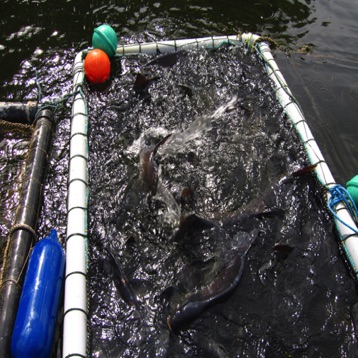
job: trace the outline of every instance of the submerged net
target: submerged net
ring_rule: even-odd
[[[213,50],[200,50],[176,53],[158,59],[145,55],[114,60],[114,77],[110,85],[100,92],[88,89],[90,124],[89,133],[90,171],[89,226],[90,248],[89,256],[90,318],[92,355],[100,357],[167,356],[216,356],[220,357],[285,356],[347,356],[354,346],[354,332],[348,308],[354,298],[349,298],[354,286],[342,260],[333,233],[331,220],[321,199],[321,190],[311,173],[294,173],[307,165],[306,157],[295,131],[287,120],[276,98],[261,62],[256,55],[238,46]],[[245,259],[244,271],[239,285],[196,318],[188,321],[181,331],[171,332],[171,321],[179,307],[197,292],[199,302],[214,296],[239,275],[226,271],[237,257]]]

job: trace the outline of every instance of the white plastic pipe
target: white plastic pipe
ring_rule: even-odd
[[[116,53],[121,56],[133,55],[141,53],[152,54],[157,54],[173,52],[180,50],[186,49],[201,48],[199,47],[213,48],[220,47],[224,43],[230,42],[236,45],[240,43],[241,41],[240,35],[230,35],[228,36],[213,36],[209,37],[188,39],[172,40],[145,43],[129,45],[118,45]]]
[[[88,141],[87,137],[88,117],[86,102],[82,92],[77,92],[74,97],[72,108],[70,150],[70,157],[68,191],[66,249],[66,265],[65,288],[63,343],[63,357],[87,357],[87,320],[88,310],[87,287],[87,233],[88,181]],[[82,51],[76,57],[73,70],[74,71],[73,88],[75,92],[81,89],[84,80],[83,57]]]

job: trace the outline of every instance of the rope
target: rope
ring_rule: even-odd
[[[82,99],[85,99],[84,94],[82,89],[82,85],[77,85],[74,91],[67,93],[61,97],[53,101],[45,102],[43,104],[39,105],[42,99],[42,91],[39,79],[38,80],[37,70],[36,73],[36,84],[38,92],[37,99],[38,105],[38,109],[36,115],[42,110],[47,109],[53,110],[54,114],[57,110],[61,109],[68,100],[69,99],[74,97],[79,94],[81,95]]]
[[[331,195],[328,201],[328,207],[335,219],[339,221],[351,230],[356,234],[358,234],[358,230],[352,227],[341,219],[338,216],[335,211],[337,205],[343,203],[350,213],[353,219],[357,222],[357,218],[358,212],[357,207],[354,201],[348,191],[341,185],[338,184],[328,189],[330,190]]]
[[[33,245],[34,240],[36,240],[37,236],[36,232],[32,227],[28,225],[23,223],[19,223],[12,226],[8,234],[7,244],[4,252],[3,261],[3,268],[0,275],[0,289],[8,283],[13,284],[19,288],[21,288],[19,282],[24,272],[29,258],[31,253],[31,248],[27,255],[23,265],[17,278],[9,278],[4,280],[5,267],[9,258],[8,253],[10,248],[11,242],[11,237],[15,231],[20,230],[24,230],[30,233],[32,237],[31,246]]]
[[[257,43],[262,42],[266,42],[273,46],[274,47],[278,47],[278,42],[271,38],[266,36],[262,36],[258,37],[254,42],[253,45],[254,47]]]
[[[9,237],[11,237],[15,231],[20,230],[24,230],[29,232],[32,236],[33,240],[35,240],[37,239],[37,235],[35,230],[30,226],[26,224],[22,223],[20,223],[12,226],[9,232]]]

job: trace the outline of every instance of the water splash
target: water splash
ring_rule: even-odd
[[[182,131],[173,133],[167,144],[169,144],[163,149],[163,153],[168,155],[172,155],[179,152],[183,152],[186,148],[186,145],[193,140],[198,139],[197,145],[199,146],[203,145],[204,140],[203,136],[205,132],[210,131],[213,127],[213,122],[220,120],[223,120],[223,116],[227,113],[235,109],[239,99],[238,99],[237,95],[230,100],[226,103],[222,105],[218,108],[211,114],[198,116],[187,128]]]

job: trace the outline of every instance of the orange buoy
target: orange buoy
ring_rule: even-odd
[[[84,68],[86,76],[89,81],[93,83],[100,83],[105,82],[109,78],[110,72],[110,61],[108,56],[103,50],[97,49],[89,51],[84,61]]]

